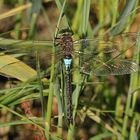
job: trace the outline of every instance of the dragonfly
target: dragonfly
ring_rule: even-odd
[[[124,33],[113,37],[107,36],[101,36],[94,38],[86,38],[75,40],[72,38],[73,34],[69,28],[65,28],[60,30],[58,36],[54,41],[55,50],[53,53],[47,52],[48,47],[49,45],[53,46],[53,41],[35,41],[31,42],[33,43],[32,47],[21,47],[17,48],[16,46],[20,44],[27,44],[27,46],[29,42],[20,40],[16,41],[12,40],[13,41],[13,45],[9,47],[9,45],[5,45],[4,49],[0,52],[11,54],[13,52],[23,52],[26,54],[31,56],[33,53],[33,51],[37,51],[40,56],[41,56],[45,53],[46,57],[46,61],[51,61],[50,57],[54,56],[54,63],[62,62],[65,68],[65,76],[66,96],[66,100],[67,110],[66,117],[68,121],[68,123],[73,123],[73,118],[72,93],[73,92],[72,85],[72,76],[71,72],[72,68],[73,60],[77,58],[79,59],[79,66],[77,67],[81,74],[88,75],[104,76],[111,75],[121,75],[128,74],[139,71],[139,65],[135,62],[131,60],[133,59],[127,58],[127,54],[130,50],[134,49],[138,41],[137,37],[137,33]],[[1,39],[1,43],[3,39]],[[36,46],[38,47],[33,47]]]

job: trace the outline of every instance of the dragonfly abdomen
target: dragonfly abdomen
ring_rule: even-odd
[[[66,104],[67,108],[67,117],[68,123],[72,123],[73,122],[72,109],[73,111],[72,106],[72,91],[71,76],[69,67],[66,71],[66,102],[67,106]]]
[[[72,83],[71,76],[71,72],[70,71],[72,60],[71,58],[64,58],[64,62],[66,69],[66,99],[67,113],[67,117],[68,123],[72,123],[73,122],[72,111],[72,85],[71,81]]]

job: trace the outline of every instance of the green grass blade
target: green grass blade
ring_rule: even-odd
[[[55,74],[54,67],[54,61],[55,63],[54,58],[54,56],[52,56],[52,60],[51,71],[50,83],[49,90],[48,102],[47,109],[47,113],[46,122],[47,120],[46,130],[49,131],[51,127],[51,119],[52,105],[53,98],[54,92],[54,88],[53,90],[54,86],[53,85],[55,77],[53,76],[55,75],[54,72]],[[62,15],[63,15],[66,2],[66,0],[65,0],[63,4],[59,18],[57,23],[57,27],[59,27],[62,17]],[[55,35],[53,40],[54,44],[55,45],[55,41],[54,43],[56,37],[58,33],[58,30],[60,29],[56,28]],[[55,48],[56,47],[54,46],[52,50],[52,54],[53,53],[55,52]],[[46,135],[46,136],[48,140],[50,139],[50,135]]]
[[[127,100],[127,102],[125,110],[125,115],[123,123],[122,134],[125,137],[123,138],[127,138],[128,137],[127,132],[127,127],[129,119],[129,116],[133,117],[131,116],[134,115],[134,109],[136,104],[136,100],[138,95],[137,90],[139,88],[140,78],[140,73],[138,72],[136,73],[131,74],[130,84],[129,89]],[[138,42],[136,45],[134,56],[135,56],[134,59],[137,63],[138,64],[140,64],[140,58],[139,53],[140,55],[140,50],[139,41]],[[139,40],[139,36],[138,39]]]
[[[121,14],[120,12],[120,15],[118,19],[119,23],[118,21],[117,25],[112,29],[111,34],[114,35],[119,34],[121,32],[125,29],[128,22],[129,17],[131,14],[134,8],[135,4],[137,1],[138,0],[132,0],[134,1],[130,0],[125,1],[127,2],[125,7],[122,12]]]

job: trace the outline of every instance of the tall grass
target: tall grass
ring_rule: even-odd
[[[96,140],[109,139],[113,140],[118,139],[122,140],[127,139],[131,140],[140,138],[139,131],[139,110],[137,106],[139,99],[139,72],[134,74],[122,76],[96,77],[94,75],[86,76],[80,73],[78,68],[77,70],[74,65],[80,65],[80,61],[77,57],[73,62],[73,67],[72,71],[73,77],[73,113],[74,123],[69,125],[65,123],[65,105],[64,101],[65,91],[64,67],[61,62],[56,63],[53,54],[51,58],[51,67],[47,67],[42,73],[41,69],[38,54],[36,54],[36,71],[32,68],[12,56],[5,56],[7,61],[2,60],[3,53],[0,59],[0,73],[5,76],[13,77],[19,80],[17,85],[14,84],[14,87],[0,90],[0,102],[1,111],[6,110],[10,116],[8,121],[0,123],[0,127],[9,127],[16,126],[20,124],[32,124],[37,132],[38,138],[48,139],[66,139],[70,140],[75,139],[92,139]],[[14,29],[16,33],[14,40],[1,38],[0,44],[8,48],[15,46],[20,47],[16,50],[22,49],[23,46],[28,47],[32,47],[37,46],[38,51],[40,46],[44,46],[48,47],[50,55],[55,53],[57,49],[55,46],[55,40],[58,35],[60,29],[64,27],[69,27],[73,30],[74,34],[73,36],[74,40],[81,38],[93,38],[93,34],[97,36],[103,34],[117,35],[119,33],[132,31],[136,32],[139,29],[136,20],[138,17],[137,9],[139,8],[139,4],[137,0],[119,1],[110,0],[106,2],[102,0],[96,1],[85,0],[73,1],[64,0],[52,2],[44,2],[44,6],[40,0],[37,2],[32,0],[32,9],[28,9],[27,11],[21,11],[17,14],[13,12],[11,14],[16,16],[16,19]],[[32,106],[29,106],[29,110],[23,113],[21,109],[20,110],[18,104],[27,103],[25,101],[38,102],[38,100],[42,103],[40,108],[42,116],[40,117],[35,117],[28,114],[28,111],[32,112]],[[40,38],[38,35],[39,34],[37,24],[41,24],[47,28],[47,34],[44,38],[49,41],[50,37],[52,41],[48,42],[43,41],[39,42],[33,40]],[[27,21],[29,28],[29,35],[26,41],[19,40],[21,31],[20,26]],[[139,64],[139,46],[137,42],[135,49],[135,56],[134,60]],[[39,15],[43,16],[46,26],[38,19]],[[54,108],[54,102],[55,98],[57,99],[58,109]],[[7,18],[12,15],[4,14],[0,18],[1,19]],[[28,15],[28,19],[23,19],[22,16],[24,12]],[[50,74],[50,78],[43,77],[45,72]],[[19,1],[19,5],[23,5],[25,1],[23,0]],[[54,116],[51,114],[55,114],[55,111],[58,110],[58,115]],[[54,8],[54,14],[48,11]],[[19,55],[15,50],[14,56]],[[17,120],[13,119],[16,115]],[[15,7],[12,11],[16,11]],[[139,40],[139,36],[137,36],[137,40]],[[83,48],[79,48],[79,50],[83,50]],[[133,52],[129,52],[131,56]],[[5,5],[4,0],[2,5]],[[11,4],[16,5],[16,2]]]

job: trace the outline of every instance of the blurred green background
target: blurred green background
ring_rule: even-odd
[[[34,140],[56,139],[79,140],[136,140],[140,139],[139,126],[140,128],[140,111],[139,107],[140,103],[139,88],[139,71],[130,75],[115,76],[97,77],[93,75],[86,77],[86,80],[82,84],[81,82],[85,77],[77,71],[72,71],[73,77],[73,106],[74,124],[69,127],[63,118],[63,107],[64,109],[63,98],[64,89],[63,85],[65,81],[59,68],[60,62],[54,66],[49,60],[49,57],[42,57],[43,64],[38,64],[33,57],[24,58],[26,62],[30,61],[34,63],[32,68],[23,63],[16,61],[18,60],[2,54],[0,60],[0,140],[23,140],[27,139]],[[84,37],[91,38],[98,37],[104,34],[114,36],[126,32],[136,32],[135,37],[138,40],[135,49],[129,50],[126,54],[128,58],[132,56],[134,51],[134,61],[139,64],[139,58],[140,54],[139,49],[139,29],[140,17],[139,10],[140,4],[139,0],[57,0],[0,0],[0,46],[4,46],[12,50],[12,47],[18,46],[33,47],[37,42],[33,40],[53,40],[56,34],[59,29],[70,27],[74,33],[73,37],[75,40]],[[40,73],[38,65],[45,66],[45,79]],[[51,45],[48,42],[47,54],[51,54],[53,50]],[[14,56],[23,55],[19,53],[20,47],[14,52]],[[74,63],[78,63],[76,59]],[[34,76],[38,73],[37,77]]]

